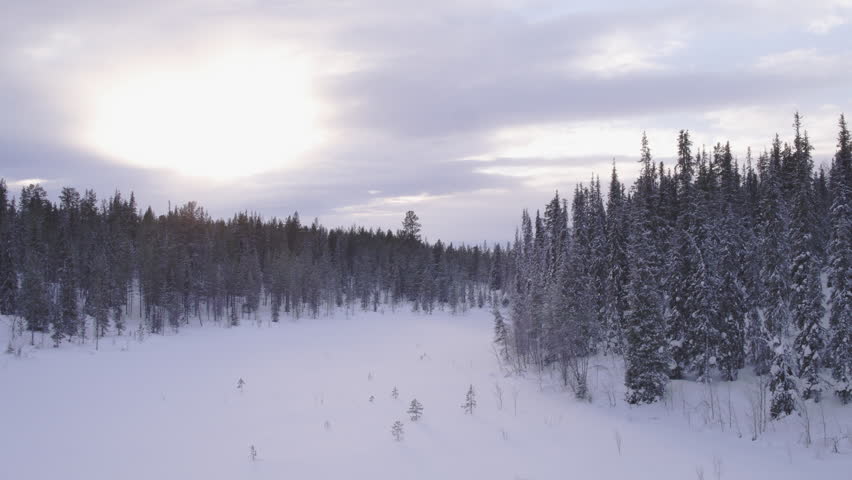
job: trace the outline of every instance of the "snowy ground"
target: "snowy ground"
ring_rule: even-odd
[[[487,312],[474,312],[462,317],[391,312],[257,326],[249,322],[238,328],[189,328],[177,336],[149,337],[140,343],[130,337],[108,338],[96,353],[90,345],[25,350],[22,357],[0,354],[0,478],[16,479],[370,479],[695,479],[754,479],[850,478],[852,459],[847,442],[839,442],[841,453],[832,453],[824,441],[819,419],[812,419],[814,443],[806,448],[801,440],[799,419],[787,421],[753,443],[746,418],[735,419],[723,409],[729,398],[724,385],[716,391],[720,423],[708,418],[706,396],[695,384],[675,383],[668,404],[629,409],[620,398],[620,379],[607,380],[620,367],[610,359],[597,360],[592,372],[596,396],[593,404],[580,403],[548,378],[507,376],[499,368],[491,347],[491,319]],[[839,434],[852,424],[852,410],[828,403],[828,421]],[[460,406],[470,383],[476,389],[478,405],[473,416],[465,415]],[[415,424],[404,413],[414,396],[425,406],[424,417]],[[405,441],[394,443],[389,430],[396,419],[405,422]],[[738,382],[731,397],[738,397],[748,382]],[[615,387],[616,406],[611,406],[606,391]],[[250,445],[257,447],[257,461],[249,460]],[[503,391],[501,408],[494,388],[498,383]],[[243,393],[235,388],[240,377],[246,381]],[[395,385],[400,398],[390,398]]]

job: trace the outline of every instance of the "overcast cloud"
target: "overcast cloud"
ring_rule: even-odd
[[[793,111],[801,110],[820,161],[833,154],[837,117],[852,106],[852,0],[662,2],[586,2],[524,1],[266,1],[260,0],[8,1],[0,20],[0,176],[15,185],[38,178],[53,195],[64,185],[96,189],[101,195],[134,190],[141,203],[162,211],[168,205],[196,199],[217,217],[245,209],[282,217],[296,210],[331,226],[357,224],[396,229],[406,209],[418,211],[428,238],[460,242],[503,241],[511,238],[522,207],[538,208],[558,189],[568,192],[594,174],[608,177],[613,158],[626,179],[633,176],[641,131],[647,130],[655,156],[663,160],[673,154],[677,129],[691,129],[698,145],[730,140],[740,158],[748,146],[761,151],[776,131],[789,138]],[[157,70],[171,71],[232,49],[270,52],[271,61],[304,65],[317,113],[310,126],[322,135],[306,149],[260,166],[254,175],[219,178],[181,174],[168,164],[152,167],[82,142],[80,130],[91,121],[97,96]],[[133,123],[132,133],[143,139],[184,107],[172,98],[160,116]],[[231,111],[232,99],[202,97],[212,116]],[[206,148],[180,150],[188,156],[213,153],[225,135],[211,135]],[[250,127],[275,116],[249,114],[234,120]],[[248,164],[245,158],[233,158],[233,166]],[[244,95],[258,95],[249,82]]]

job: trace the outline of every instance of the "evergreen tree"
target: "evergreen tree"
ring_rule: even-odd
[[[495,300],[493,309],[494,323],[494,343],[498,346],[500,358],[506,362],[509,358],[508,348],[509,346],[509,337],[507,328],[497,303]]]
[[[717,365],[724,379],[733,380],[737,379],[739,369],[745,365],[746,349],[746,322],[749,311],[749,305],[746,293],[751,285],[753,271],[747,267],[751,262],[747,250],[746,231],[742,220],[745,216],[739,175],[731,153],[730,144],[726,144],[714,159],[719,173],[719,197],[714,210],[708,213],[709,218],[717,218],[712,227],[714,233],[713,251],[716,276],[711,284],[715,287],[718,306],[718,329],[720,333],[718,342]]]
[[[656,257],[653,242],[653,210],[655,202],[655,174],[647,139],[643,136],[641,161],[643,165],[642,172],[637,184],[632,212],[632,221],[628,255],[631,267],[627,291],[627,301],[629,308],[625,313],[625,384],[627,388],[626,400],[633,404],[654,402],[663,396],[669,372],[669,359],[662,312],[662,301],[654,268]]]
[[[40,262],[34,253],[29,253],[25,258],[23,278],[21,288],[20,307],[21,315],[26,323],[26,327],[31,333],[31,344],[35,344],[34,332],[46,332],[50,315],[50,309],[51,303],[48,296],[48,288]]]
[[[830,212],[830,232],[828,270],[829,283],[832,289],[830,299],[829,324],[831,335],[827,350],[831,365],[831,374],[834,381],[834,391],[844,404],[852,402],[852,141],[845,119],[842,115],[839,124],[838,149],[833,162],[830,175],[830,185],[832,200]]]
[[[17,310],[16,302],[18,286],[17,268],[15,264],[14,242],[16,229],[14,223],[16,211],[12,203],[8,199],[8,192],[5,180],[0,179],[0,314],[13,315]]]
[[[407,411],[412,421],[417,421],[421,418],[423,410],[423,406],[415,397],[411,402],[408,410]]]
[[[404,439],[404,424],[398,420],[393,423],[391,430],[392,435],[395,441],[400,442]]]
[[[97,348],[99,343],[99,339],[105,335],[109,328],[109,304],[110,298],[109,269],[106,258],[105,252],[101,251],[93,259],[94,263],[91,268],[93,278],[90,287],[89,293],[86,299],[86,311],[94,320],[94,332]]]
[[[703,352],[703,340],[709,334],[704,330],[709,326],[701,296],[704,268],[700,263],[701,253],[698,241],[698,228],[696,214],[697,205],[693,182],[694,167],[688,131],[680,130],[678,144],[676,223],[673,258],[671,268],[668,316],[667,321],[669,342],[674,366],[671,370],[672,378],[681,378],[692,362],[699,361],[697,355]],[[695,318],[701,314],[701,319]]]
[[[790,299],[791,281],[790,277],[789,214],[782,195],[782,172],[783,158],[789,155],[789,149],[782,147],[779,137],[776,135],[770,153],[759,167],[761,171],[761,193],[759,226],[760,244],[758,249],[762,262],[759,276],[762,283],[760,303],[762,308],[763,322],[760,334],[763,340],[755,345],[762,350],[755,355],[757,373],[770,373],[771,409],[774,418],[790,413],[794,407],[795,386],[788,345],[786,339],[791,327],[791,314]]]
[[[466,413],[472,415],[476,406],[475,393],[472,384],[471,384],[466,394],[464,403],[461,407]]]
[[[769,386],[771,394],[770,405],[770,414],[771,418],[776,419],[783,417],[792,413],[795,409],[796,400],[798,396],[795,377],[791,366],[792,362],[788,357],[788,348],[784,342],[778,337],[773,337],[772,349],[774,354],[773,361],[770,371],[770,384]]]
[[[420,235],[421,227],[418,216],[416,215],[414,211],[408,210],[402,224],[403,226],[399,236],[402,238],[417,241],[419,242],[421,239]]]
[[[622,353],[624,346],[624,312],[628,310],[627,297],[627,285],[629,280],[628,247],[627,243],[629,234],[628,227],[627,201],[623,186],[618,178],[614,164],[610,185],[606,210],[606,250],[607,254],[606,263],[607,276],[605,283],[605,313],[604,317],[606,344],[606,350],[610,350],[616,353]]]
[[[805,134],[801,133],[800,117],[797,112],[795,119],[795,135],[793,156],[787,163],[794,166],[793,201],[791,224],[792,261],[791,266],[791,313],[799,333],[795,339],[794,346],[798,363],[798,373],[803,382],[802,397],[819,401],[822,389],[819,373],[825,336],[821,322],[824,314],[820,276],[820,266],[814,250],[815,244],[813,239],[814,223],[812,216],[815,208],[811,184],[812,178],[812,162],[810,153],[812,149]]]

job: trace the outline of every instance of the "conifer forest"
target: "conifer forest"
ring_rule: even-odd
[[[625,400],[632,405],[659,401],[670,379],[734,381],[745,367],[769,380],[771,418],[793,414],[799,398],[816,402],[835,395],[844,405],[852,401],[852,140],[844,117],[839,119],[836,154],[829,165],[815,165],[806,129],[796,113],[790,138],[774,137],[767,149],[736,159],[728,143],[698,148],[686,130],[679,132],[675,164],[657,163],[644,136],[638,158],[642,171],[631,185],[623,182],[615,168],[603,177],[597,173],[567,195],[558,193],[542,210],[523,211],[513,242],[467,246],[423,241],[418,216],[410,210],[398,230],[323,227],[317,220],[303,224],[297,212],[283,220],[242,212],[227,219],[213,219],[194,201],[159,214],[118,192],[100,200],[96,192],[63,188],[54,202],[38,183],[12,192],[0,181],[0,313],[14,317],[13,332],[34,342],[48,336],[51,344],[96,342],[107,334],[131,335],[126,319],[135,315],[142,321],[132,328],[155,335],[206,322],[234,327],[266,308],[273,323],[285,318],[317,317],[339,311],[377,311],[380,306],[424,312],[488,309],[495,315],[495,340],[502,358],[516,372],[553,369],[579,399],[588,396],[589,360],[596,355],[623,356]]]

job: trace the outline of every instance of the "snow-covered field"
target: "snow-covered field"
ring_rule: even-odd
[[[803,445],[801,419],[787,419],[753,442],[743,410],[725,411],[725,404],[743,403],[749,382],[737,382],[730,396],[724,384],[709,396],[697,384],[675,383],[668,404],[630,408],[622,401],[617,361],[599,358],[591,370],[596,395],[593,404],[580,403],[549,378],[508,376],[499,366],[491,346],[491,316],[480,310],[461,317],[438,313],[428,317],[401,311],[258,325],[249,321],[237,328],[188,328],[177,335],[147,337],[142,343],[129,336],[107,338],[96,353],[91,345],[25,350],[23,356],[0,354],[0,478],[9,479],[397,479],[755,479],[852,478],[852,460],[847,439],[837,442],[841,453],[833,453],[823,437],[850,431],[852,413],[830,402],[812,418],[812,446]],[[421,421],[411,422],[405,412],[415,396],[426,407]],[[470,384],[476,391],[477,408],[471,417],[460,408]],[[396,443],[389,432],[396,419],[404,422],[404,440]],[[718,413],[709,415],[705,400],[715,395]],[[824,434],[820,416],[826,415],[829,428]],[[250,459],[251,445],[257,450],[256,461]],[[240,377],[246,382],[241,392],[236,386]],[[390,398],[395,386],[400,398]]]

